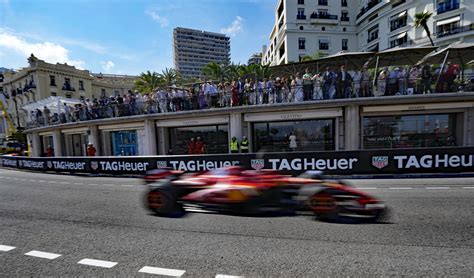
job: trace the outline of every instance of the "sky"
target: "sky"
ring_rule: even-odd
[[[138,75],[148,70],[160,72],[167,67],[173,67],[172,36],[174,27],[182,27],[224,33],[231,38],[231,62],[245,64],[253,53],[261,52],[262,44],[268,44],[268,38],[274,23],[274,12],[277,0],[118,0],[0,0],[0,67],[16,69],[27,66],[27,58],[32,52],[37,57],[51,63],[65,63],[97,73]]]

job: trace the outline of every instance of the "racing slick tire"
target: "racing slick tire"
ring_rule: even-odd
[[[183,216],[186,212],[181,204],[177,202],[177,198],[171,189],[164,187],[158,187],[151,190],[146,194],[146,198],[145,203],[148,209],[155,213],[156,215],[164,217],[179,217]]]

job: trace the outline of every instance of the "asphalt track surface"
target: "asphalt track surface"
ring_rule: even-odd
[[[139,179],[89,177],[46,174],[0,169],[0,277],[32,276],[143,276],[152,275],[194,277],[226,277],[222,275],[257,277],[377,276],[408,275],[440,276],[444,275],[474,277],[474,178],[353,180],[353,184],[385,200],[394,212],[390,222],[381,224],[343,224],[319,222],[308,216],[256,217],[245,217],[203,213],[192,213],[181,219],[160,218],[150,215],[143,207],[141,202],[145,189]]]

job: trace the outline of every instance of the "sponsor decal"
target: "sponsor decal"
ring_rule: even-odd
[[[162,169],[167,168],[167,162],[165,161],[157,161],[157,169]]]
[[[2,159],[2,166],[6,166],[17,167],[18,163],[16,160],[10,159]]]
[[[25,160],[19,160],[20,167],[36,169],[43,169],[45,165],[45,162],[43,161]]]
[[[90,166],[91,164],[91,168],[94,170],[97,170],[99,166],[99,163],[96,161],[91,161]]]
[[[171,160],[173,161],[169,161],[169,163],[174,170],[187,171],[207,171],[230,166],[235,166],[240,164],[240,161],[219,161],[193,160],[185,161],[175,160]]]
[[[53,167],[54,165],[54,169],[61,170],[85,170],[85,167],[86,163],[84,162],[80,162],[62,161],[48,161],[48,167],[52,168],[49,165],[51,162]]]
[[[409,169],[413,168],[418,169],[447,168],[472,167],[474,166],[474,155],[453,155],[445,154],[443,155],[425,155],[421,156],[411,155],[405,155],[393,156],[397,163],[396,164],[398,169]]]
[[[142,172],[147,171],[148,165],[149,167],[149,162],[138,162],[116,161],[99,161],[99,169],[102,171],[116,171],[137,172]]]
[[[53,167],[52,162],[53,161],[47,161],[47,166],[48,168],[52,168]]]
[[[254,169],[258,171],[264,168],[264,159],[252,159],[251,162],[251,167]]]
[[[19,160],[18,163],[19,167],[22,167],[23,165],[23,164],[22,160]]]
[[[388,156],[373,156],[372,159],[372,165],[377,168],[380,169],[382,169],[389,165],[389,160]]]
[[[271,169],[276,170],[292,170],[296,171],[319,170],[350,170],[354,169],[359,159],[357,158],[326,159],[306,158],[282,159],[277,158],[275,159],[267,159],[271,164]]]

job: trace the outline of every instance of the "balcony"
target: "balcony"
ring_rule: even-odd
[[[65,83],[62,88],[62,90],[67,91],[76,91],[75,88],[73,88],[70,84],[66,83]]]
[[[441,31],[436,33],[436,37],[439,38],[440,38],[457,34],[465,32],[474,31],[474,24],[469,25],[471,26],[466,26],[458,27]]]
[[[459,0],[449,0],[451,1],[447,1],[439,3],[438,2],[437,13],[437,14],[441,14],[452,10],[459,9],[460,5],[460,4]]]
[[[348,21],[346,22],[350,21],[350,18],[346,16],[342,17],[339,19],[342,21]]]
[[[326,0],[318,0],[318,5],[324,6],[328,6],[328,1]]]
[[[376,36],[372,36],[368,38],[367,43],[370,43],[378,39],[378,35]]]
[[[306,20],[306,15],[297,15],[297,20]]]
[[[310,17],[312,19],[322,19],[337,20],[338,18],[338,16],[337,15],[325,14],[324,14],[313,12]]]
[[[358,19],[367,12],[378,4],[382,2],[382,0],[372,0],[366,5],[368,6],[362,7],[360,13],[355,17]]]

